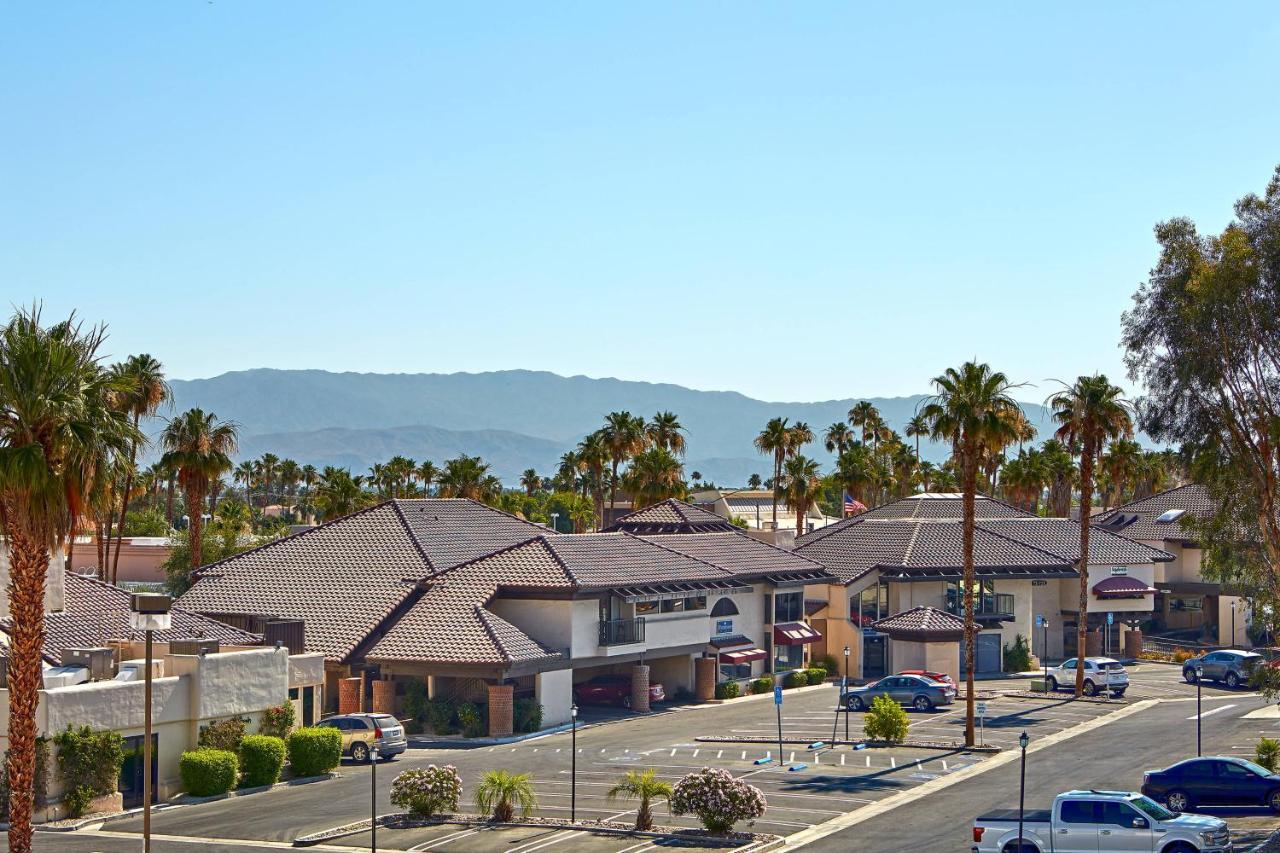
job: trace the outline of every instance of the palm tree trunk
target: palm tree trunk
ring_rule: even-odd
[[[966,708],[965,741],[967,746],[975,745],[975,691],[974,678],[976,637],[977,633],[974,609],[974,538],[976,509],[975,503],[977,460],[972,458],[968,448],[963,448],[963,510],[962,539],[964,599],[966,681]]]
[[[774,473],[772,493],[772,524],[775,531],[777,530],[777,511],[779,482],[781,475],[782,456],[781,455],[782,451],[775,451],[774,469]]]
[[[651,806],[648,798],[643,798],[637,814],[635,828],[639,831],[648,831],[652,829],[653,825],[653,820]]]
[[[100,518],[95,518],[95,544],[97,560],[97,573],[98,579],[105,582],[108,578],[107,571],[107,563],[105,553],[105,544],[106,534],[104,524]]]
[[[1080,556],[1080,560],[1078,568],[1080,576],[1078,621],[1077,626],[1077,652],[1078,662],[1076,674],[1075,696],[1083,695],[1084,683],[1084,667],[1082,663],[1087,654],[1088,578],[1088,552],[1090,536],[1090,527],[1089,523],[1092,501],[1094,466],[1094,449],[1092,440],[1086,436],[1082,450],[1081,469]]]
[[[173,524],[174,494],[174,481],[171,475],[167,483],[166,510],[166,518],[171,528]]]
[[[615,458],[612,463],[611,470],[610,497],[610,514],[616,516],[616,494],[618,478],[617,475],[617,469],[619,464],[619,460]]]
[[[19,521],[25,515],[11,498],[5,501],[5,514],[10,522],[8,527],[11,562],[9,591],[12,625],[10,633],[8,678],[9,702],[7,771],[9,788],[9,849],[17,853],[30,853],[32,841],[32,818],[36,753],[36,715],[41,685],[42,653],[44,633],[44,599],[49,550],[25,529]]]
[[[111,583],[116,585],[118,577],[118,566],[128,503],[132,485],[136,461],[137,442],[135,439],[131,444],[129,464],[126,474],[119,525],[116,540],[116,547],[111,570]],[[134,430],[139,427],[139,416],[135,413],[133,420]]]
[[[203,497],[195,488],[188,486],[184,491],[189,519],[188,540],[192,572],[201,566],[201,537],[203,502]]]

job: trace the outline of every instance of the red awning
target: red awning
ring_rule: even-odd
[[[767,658],[767,652],[761,649],[754,649],[722,653],[719,655],[721,663],[736,664],[743,664],[758,660],[763,660]]]
[[[800,622],[777,623],[774,627],[774,644],[779,645],[801,645],[811,643],[821,638],[821,634],[807,624]]]
[[[1115,576],[1104,579],[1092,587],[1092,593],[1099,598],[1129,598],[1156,593],[1155,589],[1138,579],[1126,576]]]

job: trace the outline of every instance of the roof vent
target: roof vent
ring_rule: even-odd
[[[1187,510],[1183,509],[1169,509],[1156,518],[1156,523],[1171,523],[1176,521],[1184,515]]]

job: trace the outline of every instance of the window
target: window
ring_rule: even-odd
[[[1219,777],[1228,782],[1236,782],[1251,781],[1256,778],[1251,771],[1240,765],[1233,762],[1218,762],[1217,767]]]
[[[774,594],[774,622],[778,623],[798,621],[803,617],[803,591],[780,593]]]
[[[803,646],[797,645],[793,646],[783,645],[776,645],[774,649],[774,672],[781,672],[801,668],[803,664]]]
[[[1167,511],[1166,511],[1156,518],[1156,523],[1171,523],[1178,520],[1183,515],[1186,513],[1186,509],[1172,509]]]
[[[1174,819],[1176,815],[1146,796],[1140,796],[1129,801],[1130,805],[1136,808],[1141,812],[1152,819],[1158,821],[1162,821]]]
[[[661,613],[680,612],[684,610],[684,599],[664,599],[661,603]]]
[[[1060,818],[1063,823],[1086,824],[1096,823],[1094,803],[1090,801],[1067,800],[1061,804]]]
[[[996,611],[995,601],[994,580],[979,580],[974,585],[974,607],[975,613],[992,613]],[[946,585],[946,607],[949,612],[959,614],[964,611],[964,598],[963,587],[959,581],[949,581]]]
[[[1100,823],[1133,828],[1133,821],[1140,816],[1130,808],[1127,803],[1115,801],[1100,802],[1101,810]]]
[[[734,602],[729,598],[720,598],[713,607],[710,615],[713,617],[723,617],[727,616],[738,615],[739,611]]]
[[[858,625],[863,628],[867,627],[878,619],[888,616],[888,589],[887,584],[880,584],[876,586],[863,590],[855,597],[851,599],[851,619]]]
[[[686,611],[695,610],[705,610],[707,605],[707,600],[706,596],[695,596],[684,599],[684,608]]]
[[[1077,664],[1077,659],[1073,658],[1064,662],[1062,666],[1063,669],[1075,669]]]
[[[654,601],[643,601],[635,603],[635,614],[638,616],[648,615],[658,612],[658,602]]]

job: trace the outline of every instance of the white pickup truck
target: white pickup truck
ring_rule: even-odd
[[[1007,809],[989,813],[976,819],[972,831],[972,853],[1102,853],[1106,851],[1148,851],[1152,853],[1233,853],[1228,827],[1222,819],[1190,814],[1178,815],[1139,793],[1129,792],[1076,790],[1059,794],[1050,810],[1023,811],[1022,844],[1018,844],[1018,809]]]

